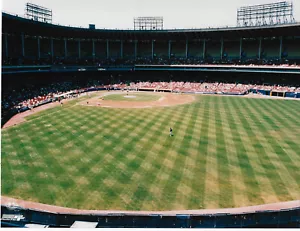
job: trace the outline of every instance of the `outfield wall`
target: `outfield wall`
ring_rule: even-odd
[[[227,209],[211,210],[162,211],[99,211],[70,209],[61,207],[41,204],[37,203],[14,200],[18,203],[2,203],[1,210],[1,222],[3,227],[26,227],[26,224],[35,224],[46,225],[50,227],[71,227],[75,221],[97,222],[96,228],[226,228],[262,228],[267,227],[278,228],[300,228],[300,201],[295,201],[248,207]]]

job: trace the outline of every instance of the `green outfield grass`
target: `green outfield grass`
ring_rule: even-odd
[[[161,98],[162,96],[158,94],[148,93],[135,93],[129,92],[127,96],[127,93],[119,94],[115,94],[107,95],[103,97],[106,100],[123,101],[147,101],[147,102],[151,101],[155,101]],[[128,98],[131,97],[132,97],[133,95],[133,98]],[[128,96],[130,97],[125,97]]]
[[[49,204],[85,209],[159,210],[194,209],[236,207],[300,199],[300,101],[256,99],[233,97],[197,96],[197,100],[191,104],[164,108],[134,109],[119,109],[79,106],[74,102],[44,111],[30,117],[27,122],[14,127],[2,130],[2,195]],[[173,126],[174,136],[169,136],[169,126]]]

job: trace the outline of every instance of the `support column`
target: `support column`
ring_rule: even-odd
[[[280,43],[279,52],[279,58],[281,61],[282,57],[282,40],[283,40],[281,35],[280,39]]]
[[[241,61],[242,57],[242,38],[240,38],[240,55],[239,56]]]
[[[152,40],[152,59],[154,59],[154,40]]]
[[[134,41],[135,45],[134,50],[134,56],[136,60],[137,57],[137,47],[138,41],[136,40]]]
[[[261,58],[261,45],[262,39],[260,36],[259,43],[258,56],[259,61]]]
[[[205,59],[206,47],[206,40],[204,40],[203,43],[203,59]]]
[[[106,52],[106,57],[108,60],[109,56],[109,41],[107,38],[106,43],[106,49],[107,47]]]
[[[38,35],[37,40],[37,44],[38,48],[37,46],[38,50],[37,53],[38,51],[37,57],[38,55],[38,59],[40,59],[40,39]]]
[[[92,53],[93,61],[95,61],[95,41],[93,38],[92,43]]]
[[[7,59],[8,57],[9,54],[8,53],[8,34],[5,34],[5,54]]]
[[[21,42],[22,48],[21,46],[22,50],[20,51],[22,51],[22,55],[24,58],[25,54],[25,48],[24,37],[24,33],[22,33],[21,36]]]
[[[67,56],[67,40],[65,37],[64,42],[64,47],[65,55],[65,59]]]
[[[78,42],[78,58],[81,59],[81,43],[79,39]]]
[[[188,56],[188,40],[186,40],[186,44],[185,57],[187,60]]]
[[[169,40],[168,43],[169,47],[168,45],[168,56],[170,60],[171,57],[171,40]]]
[[[50,39],[50,44],[51,54],[52,60],[54,57],[54,49],[53,42],[53,38]]]
[[[122,60],[123,58],[123,40],[121,40],[120,47],[120,56]]]
[[[222,37],[221,39],[221,46],[220,55],[221,61],[223,59],[223,55],[224,41]]]

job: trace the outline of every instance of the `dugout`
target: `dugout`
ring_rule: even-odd
[[[270,95],[273,96],[281,97],[285,97],[286,92],[282,91],[277,91],[275,90],[274,92],[274,90],[270,92]]]

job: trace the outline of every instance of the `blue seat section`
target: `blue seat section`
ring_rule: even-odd
[[[300,93],[298,92],[286,92],[285,95],[285,97],[296,98],[300,98]]]
[[[190,228],[191,224],[190,226],[190,215],[178,215],[176,216],[177,218],[177,228]]]
[[[232,215],[222,214],[224,215],[220,215],[216,216],[216,228],[238,228],[242,226],[242,215]]]
[[[159,228],[188,228],[190,227],[189,218],[191,216],[187,215],[178,215],[174,216],[162,216],[161,220],[160,221]]]
[[[204,216],[191,216],[191,227],[194,228],[216,228],[216,219],[215,215],[206,215]]]
[[[122,228],[127,227],[126,224],[127,222],[127,226],[129,222],[128,221],[128,217],[123,216],[125,215],[118,214],[120,215],[112,215],[106,216],[105,221],[106,221],[105,224],[104,228],[105,227],[118,228]],[[132,218],[130,223],[130,226],[132,226]]]
[[[161,215],[144,215],[142,216],[135,216],[133,219],[133,224],[134,228],[158,228],[160,223],[161,217]]]
[[[32,211],[31,216],[31,221],[32,223],[48,225],[55,225],[57,224],[56,219],[56,215],[48,213],[39,212],[35,211]]]
[[[242,222],[241,226],[245,228],[250,227],[255,227],[256,224],[257,226],[256,213],[250,213],[248,214],[243,214],[241,218],[241,222]]]
[[[279,214],[278,219],[278,223],[281,224],[285,224],[287,222],[299,222],[300,224],[300,208],[293,210],[289,210],[281,211]]]
[[[258,90],[258,92],[264,95],[270,95],[270,91],[268,90]]]
[[[210,214],[206,215],[186,214],[169,215],[161,214],[154,214],[144,215],[119,213],[121,214],[82,214],[82,215],[50,213],[19,208],[9,209],[2,205],[1,214],[1,224],[4,227],[24,227],[24,223],[40,224],[47,225],[50,227],[70,227],[76,221],[97,222],[97,228],[243,228],[274,228],[278,227],[283,228],[300,228],[300,207],[295,209],[276,211],[263,211],[251,213],[233,214]]]
[[[259,212],[257,213],[256,214],[256,220],[258,224],[271,225],[277,225],[278,221],[278,216],[279,212]]]

